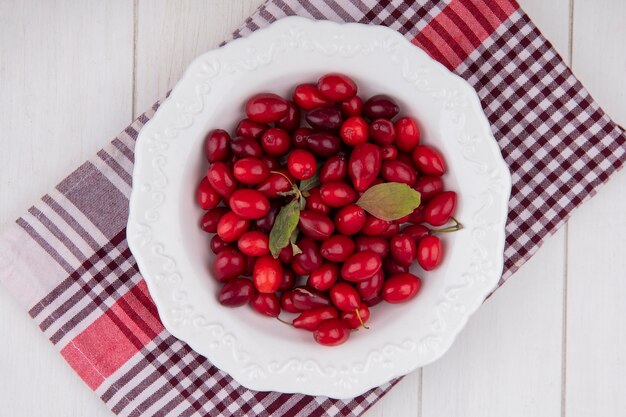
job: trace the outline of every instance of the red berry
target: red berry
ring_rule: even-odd
[[[363,104],[362,100],[359,96],[355,96],[350,99],[346,101],[343,101],[340,105],[340,109],[344,117],[360,116],[362,112]]]
[[[217,227],[217,234],[226,242],[232,242],[238,239],[249,227],[249,220],[244,219],[232,212],[227,212],[219,219]]]
[[[293,249],[292,245],[288,245],[283,248],[280,250],[278,258],[285,264],[289,264],[292,262],[293,258]]]
[[[371,277],[367,279],[360,281],[355,284],[357,290],[359,294],[363,300],[368,301],[378,296],[383,286],[385,276],[385,272],[381,269],[375,274]]]
[[[230,149],[231,137],[225,130],[217,129],[209,132],[205,139],[205,154],[208,161],[212,163],[215,162],[226,161],[230,156]]]
[[[311,288],[300,287],[296,287],[293,291],[293,303],[294,307],[304,311],[327,306],[330,305],[330,301],[328,297],[321,292]]]
[[[341,235],[333,235],[321,244],[320,253],[326,259],[333,262],[344,262],[351,255],[352,255],[355,249],[355,244],[349,237]]]
[[[248,231],[241,236],[238,241],[238,247],[240,251],[246,255],[254,257],[259,257],[265,255],[269,253],[269,239],[268,235],[260,231]]]
[[[342,266],[341,273],[342,278],[347,281],[356,282],[370,278],[380,270],[382,266],[381,258],[375,253],[371,251],[365,251],[361,252],[357,252],[349,257]]]
[[[434,226],[440,226],[446,224],[454,213],[456,206],[457,194],[452,191],[447,191],[439,194],[432,198],[426,205],[424,209],[424,220]]]
[[[393,123],[388,120],[384,119],[376,119],[370,124],[369,131],[370,136],[372,137],[373,141],[382,146],[389,145],[393,143],[396,138],[396,133],[395,128]]]
[[[446,172],[446,166],[442,155],[436,150],[430,147],[423,145],[419,145],[414,148],[412,155],[412,158],[415,165],[420,171],[422,173],[426,175],[441,176]]]
[[[340,138],[328,132],[317,132],[309,134],[306,138],[307,147],[311,152],[319,157],[328,158],[337,154],[341,149],[341,142]]]
[[[245,258],[240,252],[234,249],[225,249],[217,254],[212,267],[214,276],[218,281],[223,282],[235,278],[244,273],[245,269]]]
[[[421,286],[421,279],[413,274],[407,273],[401,273],[390,276],[384,283],[382,293],[384,300],[389,303],[401,303],[407,301],[417,295]]]
[[[232,152],[236,158],[243,158],[248,157],[259,158],[263,155],[263,151],[258,141],[254,139],[245,137],[237,137],[231,144],[231,148]]]
[[[278,290],[283,291],[288,290],[294,287],[295,283],[295,278],[296,278],[295,274],[292,270],[287,267],[283,266],[283,277],[281,283]]]
[[[408,221],[414,224],[419,224],[424,222],[425,221],[424,216],[424,207],[423,205],[418,207],[409,215]]]
[[[298,149],[293,151],[292,151],[288,158],[287,165],[289,171],[291,175],[300,180],[308,179],[314,176],[316,171],[316,161],[314,156],[308,151]]]
[[[270,209],[267,214],[263,217],[254,221],[254,226],[259,230],[269,234],[274,224],[277,215],[282,205],[279,201],[274,201],[270,203]]]
[[[259,219],[264,217],[270,211],[270,205],[268,199],[259,191],[251,189],[239,189],[233,193],[229,200],[229,204],[232,211],[240,217],[244,219]]]
[[[240,182],[249,185],[259,184],[269,176],[270,171],[266,163],[259,159],[247,157],[249,158],[243,158],[236,161],[233,166],[233,176]]]
[[[384,161],[382,164],[381,175],[382,173],[383,178],[389,182],[394,182],[403,183],[411,186],[415,183],[416,179],[416,174],[414,170],[409,166],[401,162],[397,161]]]
[[[318,81],[317,86],[321,94],[326,98],[333,101],[343,101],[348,100],[356,95],[357,91],[357,86],[354,81],[345,75],[336,73],[333,73],[322,76]]]
[[[294,295],[294,294],[293,290],[289,290],[284,292],[283,293],[280,300],[281,308],[286,311],[292,313],[298,313],[302,311],[301,309],[295,307],[293,303]]]
[[[425,236],[429,235],[429,229],[422,225],[415,224],[408,226],[402,230],[402,233],[412,238],[416,244]]]
[[[379,235],[384,238],[389,239],[399,233],[400,225],[396,222],[395,221],[390,223],[386,230]]]
[[[316,85],[312,84],[300,84],[295,89],[293,95],[293,101],[301,108],[305,110],[311,110],[320,107],[329,107],[333,106],[333,102],[327,99],[321,94]]]
[[[320,185],[320,197],[324,203],[331,207],[342,207],[352,203],[357,199],[357,194],[355,190],[346,183],[342,182],[331,182]]]
[[[322,291],[326,291],[336,282],[339,277],[339,268],[337,264],[329,262],[326,262],[316,269],[312,271],[307,281],[307,286]]]
[[[383,269],[386,275],[391,275],[399,273],[409,272],[409,267],[405,265],[401,265],[395,262],[391,257],[388,257],[383,260]]]
[[[376,95],[366,101],[363,106],[363,112],[365,116],[372,120],[380,118],[391,120],[399,111],[399,107],[392,98],[384,95]]]
[[[354,148],[349,159],[348,170],[349,175],[352,180],[355,190],[360,191],[364,191],[369,187],[379,174],[381,167],[382,156],[379,147],[370,143],[362,143]]]
[[[443,181],[441,177],[425,176],[418,178],[414,185],[415,190],[421,193],[421,201],[425,202],[429,200],[436,195],[442,192],[444,187]]]
[[[353,116],[344,121],[340,129],[340,135],[344,143],[350,146],[355,146],[367,142],[369,136],[368,125],[364,118],[357,116]]]
[[[292,136],[293,146],[297,149],[307,149],[307,137],[312,134],[313,134],[313,130],[309,128],[303,127],[305,128],[299,128],[294,132]]]
[[[343,311],[341,314],[341,319],[347,324],[350,329],[356,329],[360,327],[366,323],[370,317],[370,313],[369,309],[365,303],[361,303],[358,309],[358,316],[356,310],[348,311]]]
[[[383,220],[369,214],[367,214],[363,226],[361,230],[362,234],[369,236],[377,236],[382,234],[391,226],[391,222]]]
[[[342,344],[349,338],[350,330],[344,321],[336,318],[322,321],[314,332],[314,338],[317,343],[327,346],[334,346]]]
[[[211,239],[210,243],[210,247],[211,251],[215,254],[217,254],[228,248],[232,248],[232,246],[228,243],[224,242],[218,235],[214,235]]]
[[[277,160],[266,155],[264,155],[259,158],[258,159],[265,163],[267,167],[271,170],[277,170],[281,167]]]
[[[262,93],[254,96],[249,99],[246,104],[246,115],[252,120],[259,123],[268,123],[277,121],[283,117],[288,113],[289,106],[287,101],[278,95],[270,93]]]
[[[258,185],[257,190],[268,198],[273,199],[282,197],[281,193],[284,193],[292,190],[292,184],[288,178],[290,175],[285,176],[277,173],[270,173],[267,179],[262,182]]]
[[[254,265],[253,280],[254,285],[259,292],[264,293],[272,293],[277,291],[282,281],[283,276],[282,265],[280,261],[276,259],[271,255],[264,255],[264,256],[257,258]]]
[[[268,129],[268,125],[257,123],[249,119],[242,119],[238,124],[235,131],[236,136],[257,139],[262,135],[264,131]]]
[[[218,223],[221,218],[228,210],[223,207],[216,207],[206,212],[203,216],[200,223],[203,231],[210,233],[217,233],[217,227]]]
[[[402,117],[395,122],[396,136],[396,147],[403,152],[410,152],[419,144],[420,138],[420,132],[415,120],[409,117]]]
[[[330,182],[342,181],[346,178],[348,171],[348,166],[346,156],[343,154],[339,154],[327,159],[320,169],[319,176],[320,181],[322,184]]]
[[[367,219],[365,211],[359,206],[352,204],[353,205],[348,205],[339,209],[334,218],[335,226],[340,233],[344,235],[353,235],[361,231]]]
[[[280,303],[278,298],[276,294],[262,293],[258,293],[251,301],[252,307],[258,312],[263,315],[271,317],[277,317],[280,313]]]
[[[321,198],[320,193],[319,187],[315,187],[308,191],[309,195],[306,198],[306,209],[309,210],[327,215],[330,213],[331,208],[323,202]]]
[[[299,238],[296,244],[302,252],[294,256],[293,262],[298,266],[292,265],[294,271],[300,275],[304,275],[318,268],[322,265],[323,259],[320,253],[318,244],[312,239],[309,237],[306,236]],[[303,273],[298,273],[297,267],[302,269]]]
[[[391,255],[395,262],[401,265],[409,266],[416,260],[417,254],[417,246],[414,240],[410,237],[403,234],[392,236],[390,243],[390,249]]]
[[[291,137],[285,130],[277,128],[271,128],[265,132],[262,137],[261,142],[263,149],[268,155],[277,157],[278,156],[282,156],[288,153],[291,148]]]
[[[355,288],[346,282],[340,282],[333,284],[329,291],[330,296],[333,303],[340,311],[353,311],[358,308],[361,302],[359,295]]]
[[[286,131],[291,132],[295,130],[299,127],[300,123],[300,109],[292,102],[288,102],[288,109],[287,114],[277,121],[276,120],[275,126]]]
[[[342,123],[342,117],[339,110],[332,108],[317,108],[310,111],[306,114],[305,118],[309,125],[315,129],[324,130],[338,130]]]
[[[296,328],[312,331],[316,330],[322,321],[334,318],[338,318],[338,312],[336,308],[331,306],[327,306],[305,311],[293,320],[293,326]]]
[[[300,211],[299,224],[299,230],[305,235],[317,240],[325,240],[329,238],[334,231],[334,225],[331,219],[327,216],[318,212],[307,210]]]
[[[221,199],[220,195],[211,185],[208,179],[206,177],[201,180],[198,189],[197,187],[196,198],[197,202],[200,207],[205,210],[209,210],[214,208],[220,203]]]
[[[398,156],[398,151],[396,147],[392,145],[388,145],[381,147],[381,154],[383,161],[388,160],[395,160]]]
[[[221,289],[218,296],[218,301],[223,305],[229,307],[238,307],[247,304],[252,300],[256,293],[251,281],[249,279],[241,278],[235,278],[225,283]]]
[[[237,189],[237,183],[229,166],[222,162],[216,162],[210,166],[207,172],[207,177],[210,184],[216,192],[220,194],[222,197],[229,198],[231,194]]]
[[[389,253],[389,244],[385,238],[376,236],[358,236],[355,241],[355,247],[357,252],[371,251],[378,255],[382,259],[386,257]]]
[[[424,270],[429,271],[434,269],[440,265],[443,257],[443,249],[441,241],[437,236],[428,235],[422,238],[417,246],[417,259],[419,264]]]

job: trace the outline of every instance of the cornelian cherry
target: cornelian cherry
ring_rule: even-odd
[[[316,161],[314,156],[309,152],[305,150],[293,150],[288,158],[287,165],[289,171],[291,175],[300,180],[312,178],[316,171]]]
[[[314,338],[317,343],[327,346],[334,346],[339,345],[347,341],[350,334],[350,330],[347,325],[343,320],[336,318],[335,318],[322,321],[314,332]]]
[[[328,306],[304,311],[297,317],[293,321],[294,327],[301,329],[312,331],[316,330],[322,321],[334,318],[338,318],[339,315],[336,307]]]
[[[281,284],[283,276],[282,266],[281,262],[270,255],[265,255],[256,259],[254,266],[253,277],[253,283],[257,290],[262,293],[272,293],[277,291]]]

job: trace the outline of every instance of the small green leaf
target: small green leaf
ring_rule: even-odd
[[[302,253],[302,250],[297,246],[296,242],[299,230],[296,227],[293,232],[290,238],[290,241],[294,256]]]
[[[420,204],[420,193],[406,184],[391,182],[376,185],[365,191],[356,204],[372,215],[382,220],[390,221],[399,219],[413,212]]]
[[[307,191],[321,184],[320,183],[319,177],[317,171],[316,174],[312,177],[308,179],[302,180],[300,183],[299,188],[301,192]]]
[[[282,207],[276,218],[269,237],[269,246],[271,254],[277,259],[279,252],[290,243],[290,238],[298,223],[300,212],[298,200],[294,200]]]
[[[299,206],[300,210],[305,210],[306,206],[306,200],[304,196],[302,194],[299,198]]]

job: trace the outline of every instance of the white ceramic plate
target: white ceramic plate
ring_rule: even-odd
[[[385,27],[337,23],[290,17],[197,58],[148,124],[141,131],[138,137],[128,227],[128,241],[166,328],[247,388],[264,391],[294,392],[338,398],[353,397],[438,359],[450,346],[456,335],[498,282],[503,268],[504,231],[511,180],[476,94],[469,84],[444,68],[396,32]],[[296,84],[313,81],[326,72],[343,72],[357,81],[362,98],[382,92],[397,98],[403,114],[415,116],[421,124],[422,143],[434,145],[445,155],[449,169],[444,180],[448,188],[459,192],[458,216],[466,229],[445,237],[445,263],[433,273],[415,272],[423,278],[423,286],[417,298],[402,305],[377,305],[373,310],[369,331],[355,332],[347,343],[332,349],[315,344],[309,332],[299,331],[259,315],[248,308],[231,309],[221,306],[215,298],[219,288],[210,273],[209,238],[197,225],[202,211],[194,204],[195,188],[207,168],[203,153],[203,138],[209,129],[222,128],[233,132],[247,98],[257,92],[272,91],[288,97]]]

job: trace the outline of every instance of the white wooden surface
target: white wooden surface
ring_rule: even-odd
[[[561,416],[573,417],[625,415],[626,406],[626,260],[623,235],[626,231],[626,172],[621,172],[572,218],[568,226],[552,237],[529,263],[488,301],[473,318],[451,350],[441,360],[406,378],[367,413],[366,417]],[[149,0],[66,1],[0,0],[0,227],[12,221],[75,166],[87,158],[175,83],[188,63],[199,53],[217,46],[262,0],[161,1]],[[32,322],[0,286],[0,415],[13,417],[46,416],[112,416],[105,406],[74,374]],[[626,125],[626,3],[622,0],[518,0],[572,67],[594,96],[615,120]]]

